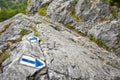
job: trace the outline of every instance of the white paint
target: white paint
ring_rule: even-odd
[[[38,68],[40,69],[41,68],[45,67],[45,63],[39,59],[36,60],[41,61],[39,62],[43,63],[43,65],[38,67],[35,66],[37,65],[33,64],[32,64],[28,62],[26,62],[22,60],[23,58],[29,60],[36,62],[34,61],[37,59],[29,56],[23,55],[20,60],[20,64],[22,64],[28,66]]]
[[[31,42],[34,42],[39,41],[39,38],[35,36],[32,36],[27,39]],[[30,40],[34,37],[38,39],[36,40]]]

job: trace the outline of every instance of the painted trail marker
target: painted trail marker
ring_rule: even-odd
[[[39,41],[39,38],[35,36],[31,36],[33,37],[29,37],[28,39],[30,42],[34,42]]]
[[[31,66],[29,67],[41,68],[45,67],[45,63],[39,59],[30,57],[30,56],[23,55],[21,59],[20,58],[20,63],[24,65]]]

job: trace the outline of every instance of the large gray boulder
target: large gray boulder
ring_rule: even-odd
[[[37,16],[29,16],[29,17],[22,14],[19,14],[11,19],[1,23],[0,24],[1,25],[3,26],[10,22],[12,22],[10,27],[6,29],[6,31],[1,34],[0,37],[1,37],[0,41],[2,41],[2,39],[7,40],[9,39],[12,40],[16,39],[16,35],[20,36],[19,32],[21,31],[20,26],[20,25],[24,26],[21,28],[24,28],[32,31],[33,32],[27,34],[23,36],[21,40],[15,43],[14,43],[7,48],[5,50],[10,53],[10,57],[3,62],[0,67],[2,67],[2,73],[0,73],[0,80],[119,80],[120,78],[120,59],[113,53],[111,53],[98,46],[87,38],[79,35],[70,30],[66,29],[62,24],[55,22],[53,22],[53,20],[46,18]],[[41,59],[45,63],[45,67],[40,69],[33,67],[27,66],[20,63],[21,58],[24,54],[25,55],[32,57]],[[32,42],[28,41],[28,37],[33,36],[34,32],[31,30],[31,26],[32,26],[37,30],[36,32],[40,34],[39,38],[41,38],[41,40],[36,42]],[[12,36],[8,36],[7,31],[11,32],[14,28],[17,31],[10,35]],[[0,50],[4,50],[2,49],[6,46],[3,46],[7,43],[5,42],[0,45]],[[6,36],[5,37],[5,38],[2,37]]]
[[[84,21],[88,21],[93,22],[91,21],[96,21],[103,18],[106,19],[110,19],[111,15],[110,17],[111,11],[110,13],[110,8],[109,4],[104,1],[106,0],[79,0],[75,8],[76,10],[76,14],[79,15],[83,22]]]
[[[105,0],[54,0],[48,1],[44,0],[39,1],[39,0],[36,1],[32,0],[33,2],[32,7],[31,5],[31,9],[34,13],[34,9],[38,10],[38,6],[44,6],[40,4],[37,3],[48,3],[46,4],[48,7],[46,13],[47,13],[47,17],[49,17],[53,20],[57,22],[58,22],[69,25],[70,26],[74,26],[72,27],[83,33],[86,35],[90,35],[91,34],[97,39],[101,39],[106,45],[107,46],[111,49],[117,52],[115,53],[118,54],[120,53],[119,48],[119,37],[118,37],[120,33],[119,24],[120,23],[119,18],[120,17],[119,13],[120,9],[114,6],[110,6]],[[33,7],[34,5],[35,7],[35,8]],[[37,2],[38,1],[40,2]]]
[[[28,0],[28,1],[27,14],[30,15],[34,15],[38,10],[38,8],[51,2],[53,0]]]
[[[113,21],[102,22],[104,23],[90,22],[83,22],[79,23],[76,27],[75,25],[74,28],[89,36],[89,35],[93,35],[94,38],[99,39],[100,39],[104,42],[105,42],[106,45],[111,49],[117,51],[115,50],[119,49],[119,45],[120,47],[119,43],[120,37],[119,38],[120,32],[120,24],[119,26],[120,22],[119,20],[111,20]],[[117,53],[120,53],[118,50]]]
[[[48,16],[55,21],[57,21],[65,24],[68,23],[73,22],[74,21],[70,15],[68,11],[68,10],[71,6],[71,5],[73,2],[73,0],[55,0],[51,2],[48,7],[47,12],[47,16]]]

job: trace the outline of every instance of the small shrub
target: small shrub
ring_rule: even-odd
[[[44,7],[40,7],[38,10],[39,15],[44,16],[46,16],[46,13],[48,6],[42,6]]]

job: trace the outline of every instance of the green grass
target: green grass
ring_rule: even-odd
[[[20,33],[20,37],[17,38],[10,43],[8,45],[21,41],[23,36],[31,33],[31,31],[24,28],[22,28]]]
[[[75,6],[71,6],[68,10],[68,11],[73,19],[74,19],[78,22],[80,22],[80,17],[76,15],[75,10]],[[74,0],[76,1],[78,0]]]
[[[77,4],[78,0],[74,0],[74,3]]]
[[[113,17],[116,18],[118,13],[118,10],[112,10],[112,12],[111,12]]]
[[[40,7],[38,10],[38,14],[42,16],[46,16],[46,13],[48,6],[42,6],[44,7]]]
[[[109,50],[109,48],[102,39],[96,39],[91,33],[89,36],[88,34],[88,38],[92,41],[96,43],[98,43],[96,44],[100,47],[103,47],[104,49]],[[71,30],[77,33],[82,36],[86,36],[85,34],[73,28],[73,26],[71,26],[68,24],[67,24],[64,26]]]
[[[20,34],[21,35],[23,36],[31,33],[31,31],[24,28],[22,28]]]
[[[120,32],[117,36],[118,38],[118,43],[120,49]]]
[[[103,47],[104,49],[109,50],[109,48],[102,39],[97,39],[91,34],[87,36],[89,37],[89,39],[94,42],[98,44],[97,45],[100,47]]]
[[[34,36],[40,37],[40,33],[38,31],[35,27],[31,27],[32,31],[34,32]]]
[[[87,36],[85,34],[73,28],[74,27],[69,25],[71,24],[67,24],[64,26],[71,30],[81,35],[82,36]]]
[[[96,40],[94,36],[91,34],[88,36],[90,40],[95,41]]]
[[[2,53],[0,53],[0,64],[6,60],[6,59],[10,57],[10,54],[6,51],[2,51]]]

